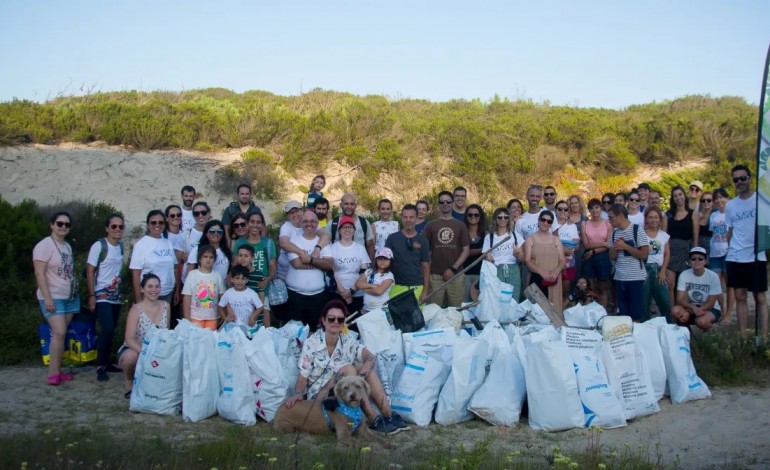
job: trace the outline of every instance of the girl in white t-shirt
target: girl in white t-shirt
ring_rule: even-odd
[[[375,266],[367,269],[364,273],[360,275],[356,282],[355,287],[364,292],[363,307],[363,311],[366,312],[382,308],[389,299],[389,293],[391,288],[394,283],[394,277],[390,270],[391,262],[393,255],[392,250],[386,247],[382,247],[376,251],[375,258]]]
[[[391,201],[387,199],[381,199],[378,204],[379,219],[372,224],[375,241],[375,250],[379,249],[385,246],[385,243],[389,235],[399,231],[399,222],[392,219],[393,206]]]
[[[182,292],[183,296],[183,312],[184,318],[204,328],[216,330],[221,316],[218,307],[218,302],[225,289],[224,282],[220,274],[212,269],[216,258],[216,249],[211,245],[198,246],[198,257],[197,261],[198,269],[191,270],[187,275]]]
[[[650,250],[645,264],[647,273],[647,277],[643,286],[643,297],[644,301],[643,314],[643,322],[650,318],[651,300],[654,299],[661,316],[670,319],[671,301],[667,285],[666,270],[670,260],[669,235],[660,228],[664,215],[662,211],[656,207],[648,207],[645,211],[645,222],[644,229],[650,241]]]

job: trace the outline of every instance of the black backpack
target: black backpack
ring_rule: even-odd
[[[108,253],[108,244],[105,238],[99,239],[100,245],[100,251],[97,263],[94,269],[94,281],[95,283],[98,276],[98,271],[101,264],[106,258]],[[121,258],[123,257],[124,251],[124,246],[122,240],[118,242],[118,246]],[[87,280],[87,272],[85,266],[82,273],[83,278]]]
[[[336,216],[332,221],[331,230],[331,243],[334,243],[336,241],[336,237],[339,221],[340,216]],[[367,232],[367,221],[363,216],[358,215],[359,221],[362,227],[363,233],[364,243],[366,242]]]

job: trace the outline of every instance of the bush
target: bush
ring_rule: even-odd
[[[216,170],[212,187],[216,191],[224,195],[233,194],[239,184],[246,182],[252,186],[254,195],[258,198],[274,201],[282,201],[287,191],[287,183],[285,177],[278,168],[276,162],[276,157],[266,151],[258,149],[252,149],[242,153],[240,162],[227,165]]]

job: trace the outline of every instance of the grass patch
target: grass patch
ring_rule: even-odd
[[[757,351],[754,345],[753,338],[742,338],[736,328],[731,328],[714,330],[704,334],[693,334],[691,341],[691,352],[697,373],[707,384],[717,386],[733,386],[754,385],[765,386],[768,382],[768,369],[770,369],[770,359],[763,350]]]

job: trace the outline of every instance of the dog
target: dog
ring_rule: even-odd
[[[352,444],[352,437],[359,437],[365,434],[375,435],[369,432],[366,416],[361,409],[361,403],[368,398],[371,391],[369,386],[361,376],[345,376],[338,381],[334,388],[334,397],[326,400],[305,400],[296,402],[291,408],[286,408],[285,404],[281,405],[275,415],[274,422],[274,429],[283,432],[291,432],[300,431],[318,434],[327,434],[332,432],[336,434],[338,441],[348,446]]]

